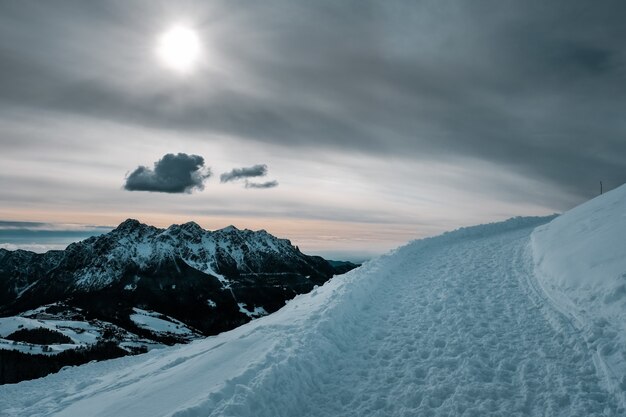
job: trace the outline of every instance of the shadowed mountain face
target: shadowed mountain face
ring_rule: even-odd
[[[255,318],[276,311],[297,294],[305,293],[322,284],[336,274],[346,272],[346,264],[337,269],[321,257],[305,255],[288,240],[276,238],[265,231],[240,230],[232,226],[216,231],[206,231],[193,222],[161,229],[129,219],[109,233],[72,244],[65,250],[36,254],[31,252],[0,250],[0,316],[26,315],[31,319],[41,319],[42,306],[54,306],[54,319],[74,315],[79,311],[81,319],[93,323],[109,323],[121,332],[126,331],[150,341],[168,344],[214,334],[234,328]],[[184,333],[167,330],[170,324],[190,330]],[[165,328],[154,328],[155,319],[165,321]],[[137,311],[145,312],[139,318]],[[50,319],[49,310],[44,316]]]

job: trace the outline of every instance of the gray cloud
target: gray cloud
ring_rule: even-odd
[[[66,239],[71,239],[80,240],[88,237],[105,233],[111,230],[111,228],[75,230],[42,230],[21,228],[19,229],[0,229],[0,242],[5,243],[32,242],[37,242],[49,240]]]
[[[137,168],[126,177],[124,188],[129,191],[143,191],[173,193],[190,193],[193,189],[202,190],[204,187],[204,182],[211,174],[209,168],[204,166],[204,159],[198,155],[190,155],[183,153],[175,154],[167,154],[161,159],[154,163],[154,168],[149,168],[145,166],[140,166]]]
[[[246,180],[245,184],[245,188],[261,189],[265,189],[277,187],[279,183],[275,180],[265,182],[261,183],[250,182]]]
[[[49,234],[54,237],[56,233],[69,233],[68,237],[75,233],[78,235],[86,234],[90,236],[94,234],[108,232],[114,228],[110,226],[106,226],[83,224],[73,224],[55,223],[31,221],[22,221],[0,220],[0,239],[5,236],[10,236],[15,233],[25,233],[23,234],[36,233]]]
[[[626,181],[626,144],[621,109],[626,108],[626,47],[625,2],[617,0],[491,1],[389,1],[330,1],[302,2],[275,0],[260,5],[236,1],[213,2],[210,7],[197,0],[174,6],[166,2],[103,2],[87,7],[76,1],[28,3],[7,1],[0,5],[0,100],[7,104],[80,114],[158,128],[229,134],[274,145],[408,158],[450,160],[467,157],[501,165],[505,169],[544,182],[581,199],[594,195],[601,178],[609,189]],[[155,73],[142,67],[141,52],[168,17],[188,11],[212,46],[212,56],[229,70],[224,73],[209,68],[189,84],[142,76]],[[66,39],[82,39],[80,44]]]
[[[15,229],[30,228],[41,228],[51,225],[48,223],[42,222],[20,221],[14,221],[0,220],[0,230],[10,229],[9,230]]]
[[[221,174],[220,179],[221,182],[224,183],[241,179],[264,176],[267,174],[267,165],[263,164],[259,164],[249,167],[235,168],[229,172]]]
[[[86,225],[73,225],[38,222],[0,220],[0,247],[9,250],[23,249],[38,252],[44,252],[48,250],[65,248],[68,244],[94,236],[109,232],[113,228],[108,226]]]

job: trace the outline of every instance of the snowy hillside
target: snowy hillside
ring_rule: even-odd
[[[619,281],[626,269],[622,269],[626,246],[622,243],[626,189],[622,187],[550,222],[553,218],[516,218],[509,221],[463,229],[411,243],[296,298],[279,311],[217,336],[133,357],[127,357],[69,369],[42,379],[0,387],[0,403],[8,416],[254,416],[626,416],[622,395],[606,371],[607,365],[619,368],[624,362],[623,330]]]
[[[49,305],[25,312],[17,316],[0,318],[0,350],[18,351],[31,354],[37,354],[54,355],[64,351],[86,347],[93,346],[102,340],[105,334],[115,335],[118,340],[118,346],[129,353],[141,352],[154,347],[162,347],[162,345],[153,341],[142,338],[122,328],[109,323],[98,320],[86,320],[84,316],[80,310],[67,309],[59,305]],[[64,336],[64,343],[31,343],[23,341],[7,339],[18,332],[30,331],[43,329]],[[49,310],[63,312],[51,314]],[[197,338],[202,336],[198,334],[192,334]]]

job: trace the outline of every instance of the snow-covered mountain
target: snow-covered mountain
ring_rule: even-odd
[[[58,265],[63,256],[63,251],[50,251],[44,254],[40,254],[22,250],[10,251],[0,247],[0,307],[9,304],[19,297],[44,275]]]
[[[109,233],[72,244],[64,251],[52,251],[45,254],[36,254],[24,251],[0,251],[3,270],[12,273],[16,270],[31,279],[46,274],[53,270],[56,275],[65,274],[62,278],[58,278],[56,284],[63,281],[65,291],[88,290],[98,290],[121,281],[131,266],[141,269],[147,269],[179,259],[195,269],[218,278],[227,287],[230,280],[224,276],[239,276],[249,274],[272,274],[278,272],[288,272],[301,273],[314,279],[325,281],[333,271],[321,258],[304,255],[286,239],[279,239],[264,231],[240,230],[233,226],[211,232],[203,229],[194,222],[171,226],[165,230],[143,224],[133,219],[128,219]],[[16,283],[15,289],[19,292],[32,282],[24,280]],[[5,270],[5,265],[12,268]]]
[[[501,223],[466,228],[409,244],[332,280],[307,294],[299,295],[277,312],[217,336],[140,355],[85,365],[34,381],[0,387],[0,401],[7,416],[186,416],[449,416],[625,416],[623,367],[626,362],[624,327],[626,308],[622,290],[626,265],[626,185],[556,218],[517,218]]]
[[[66,343],[68,349],[86,344],[67,333],[59,322],[75,321],[69,327],[81,326],[91,332],[93,341],[101,341],[104,335],[114,335],[118,347],[128,352],[140,345],[150,349],[153,344],[183,342],[232,329],[254,318],[276,311],[297,294],[306,293],[347,268],[343,263],[337,269],[321,257],[305,255],[288,240],[276,238],[265,231],[240,230],[232,226],[214,231],[206,231],[193,222],[161,229],[128,219],[109,233],[72,244],[65,250],[39,254],[23,251],[8,251],[0,249],[0,313],[5,319],[0,318],[0,339],[10,335],[1,329],[10,329],[13,323],[23,323],[24,340],[4,340],[4,349],[33,352],[33,346],[28,345],[28,330],[40,322],[42,327],[70,337],[75,343]],[[46,353],[55,353],[59,346],[54,346]]]

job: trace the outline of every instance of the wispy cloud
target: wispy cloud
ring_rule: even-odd
[[[0,220],[0,232],[5,234],[27,232],[56,233],[60,232],[67,233],[97,233],[108,232],[114,228],[110,226],[72,223],[59,223],[32,221],[24,221]]]
[[[221,174],[220,179],[221,182],[224,183],[241,179],[256,177],[265,176],[268,170],[267,165],[263,164],[259,164],[249,167],[235,168],[228,172]]]
[[[247,181],[245,183],[245,188],[261,189],[265,189],[277,187],[279,185],[277,181],[275,180],[271,180],[273,181],[262,182],[264,183],[258,183]]]
[[[44,252],[48,250],[65,248],[68,244],[111,231],[113,227],[107,226],[73,224],[53,223],[29,221],[14,221],[0,220],[0,248],[11,250],[21,249],[37,252]]]
[[[41,228],[52,227],[52,224],[43,222],[18,221],[12,221],[0,220],[0,230],[22,229],[25,228]]]

